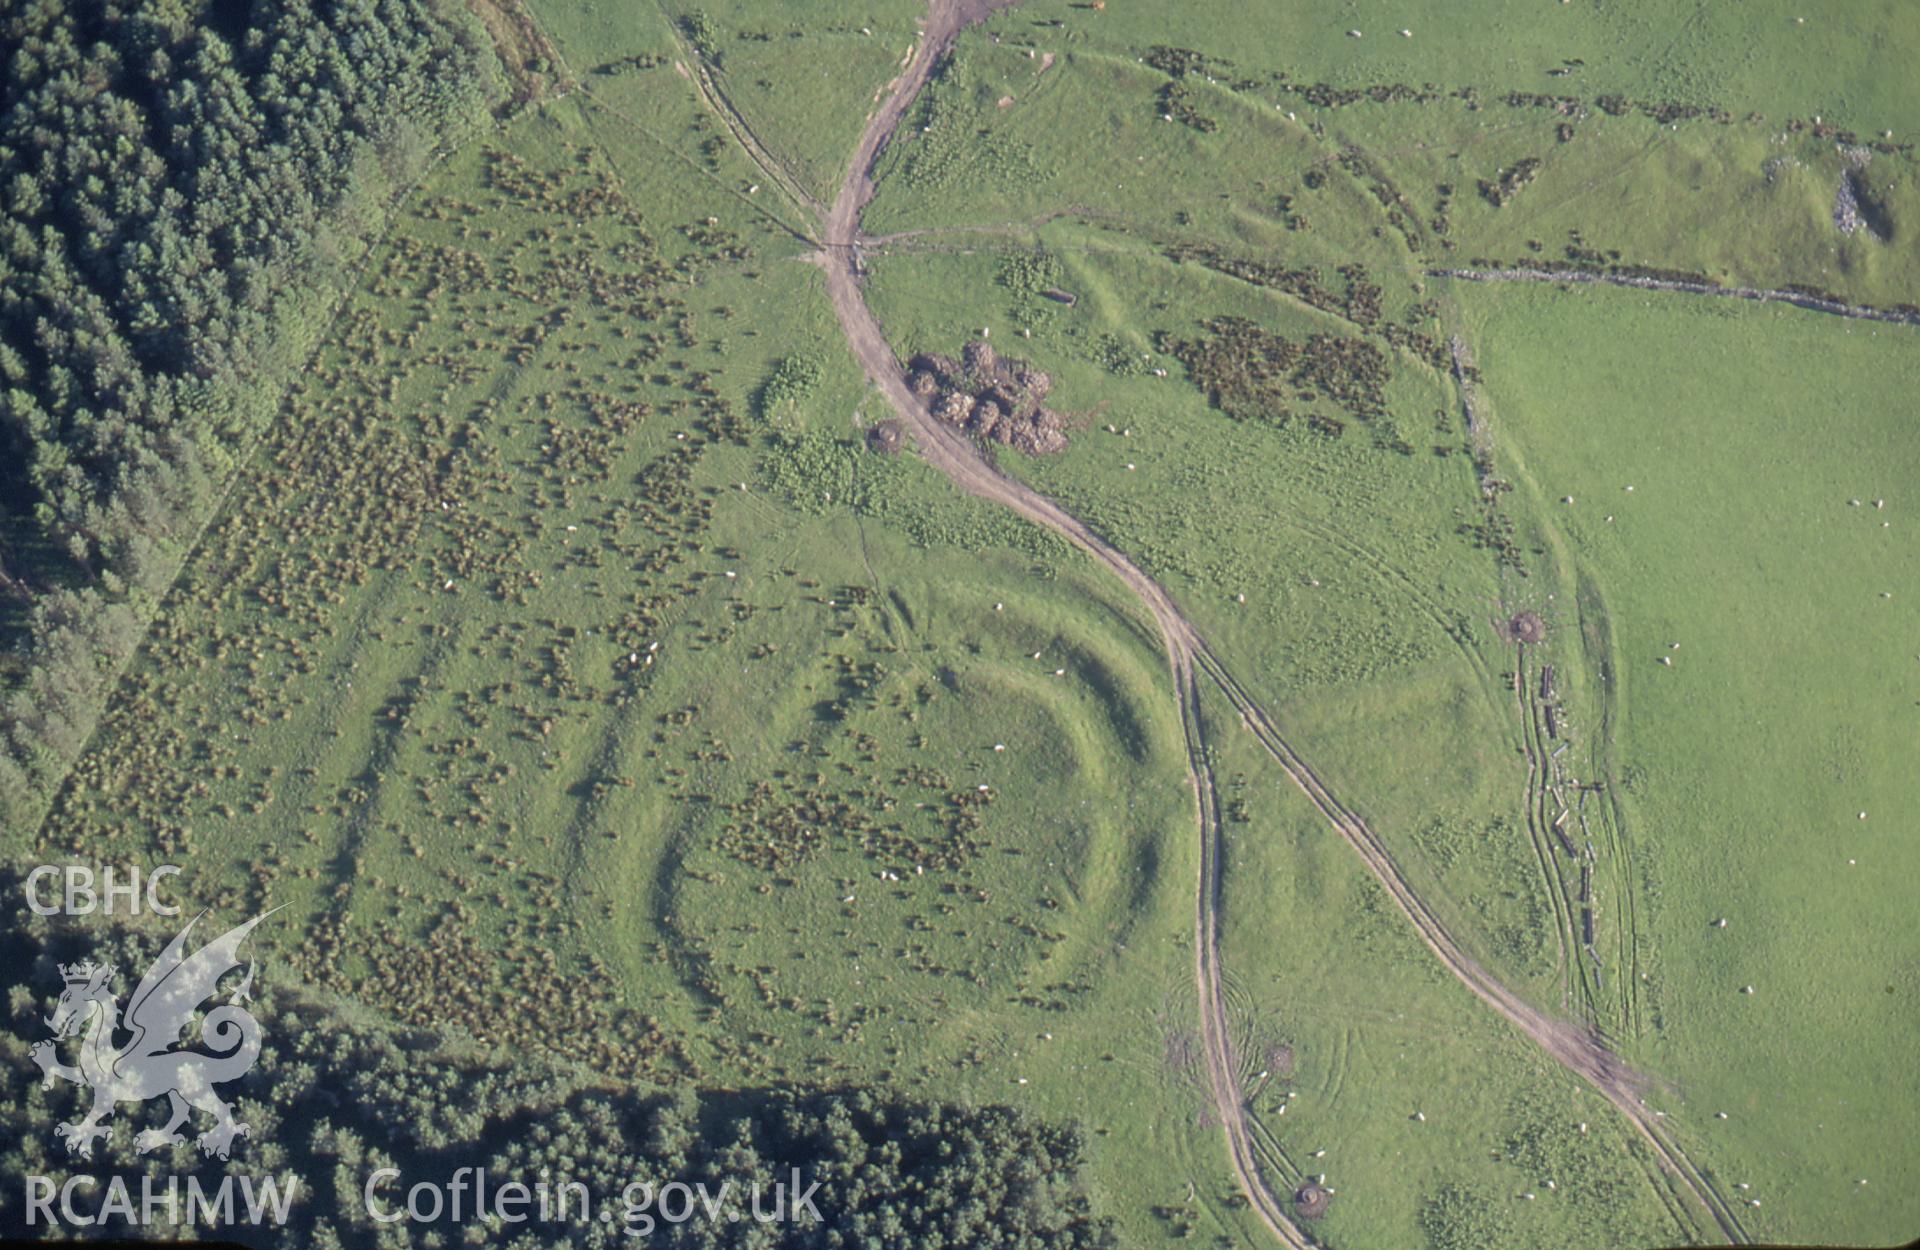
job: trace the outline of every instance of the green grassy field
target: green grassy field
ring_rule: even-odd
[[[702,204],[657,192],[641,214],[625,196],[622,171],[570,105],[465,154],[412,206],[180,583],[139,664],[40,838],[42,852],[145,847],[201,866],[201,897],[234,905],[289,901],[307,917],[300,969],[323,983],[383,983],[398,1015],[430,1015],[449,987],[508,952],[519,992],[535,993],[539,951],[557,950],[568,968],[602,965],[568,891],[605,790],[627,779],[629,743],[654,716],[645,648],[675,627],[697,635],[729,611],[712,530],[713,450],[744,437],[744,419],[702,378],[731,351],[751,362],[752,340],[731,347],[719,293],[729,272],[743,301],[810,275],[775,258],[773,283],[738,278],[770,233],[711,226]],[[477,1033],[502,1041],[523,1013],[500,995],[478,1005]],[[430,932],[447,955],[422,966],[406,945]]]
[[[1526,772],[1517,758],[1520,719],[1505,675],[1515,660],[1494,626],[1528,597],[1502,583],[1500,563],[1465,530],[1482,523],[1478,489],[1451,385],[1425,361],[1394,355],[1389,415],[1334,436],[1296,419],[1282,426],[1232,419],[1203,402],[1172,355],[1149,352],[1139,371],[1115,375],[1088,347],[1112,336],[1137,345],[1193,332],[1202,318],[1241,315],[1300,336],[1353,330],[1349,324],[1223,276],[1122,251],[1078,251],[1064,238],[1054,251],[1082,302],[1004,350],[1032,355],[1083,422],[1068,453],[1037,461],[1003,453],[1003,465],[1069,506],[1171,589],[1245,683],[1315,748],[1310,753],[1342,793],[1376,824],[1398,831],[1411,870],[1485,924],[1468,935],[1481,954],[1555,1001],[1562,975],[1540,863],[1521,817]],[[935,349],[975,332],[1006,298],[995,256],[903,255],[877,263],[871,297],[904,350]],[[1382,444],[1418,440],[1411,452]]]
[[[1920,118],[1909,84],[1882,71],[1883,58],[1912,57],[1920,41],[1899,0],[1873,0],[1837,11],[1773,0],[1730,7],[1696,0],[1657,5],[1538,4],[1530,0],[1393,3],[1358,0],[1335,11],[1305,7],[1249,13],[1226,0],[1207,0],[1183,10],[1176,25],[1151,5],[1112,3],[1098,11],[1067,0],[1045,0],[998,15],[990,27],[1006,36],[1041,37],[1136,57],[1155,45],[1179,44],[1228,62],[1227,76],[1282,69],[1296,82],[1358,87],[1391,83],[1477,88],[1488,97],[1510,91],[1616,93],[1639,99],[1764,113],[1776,119],[1818,116],[1866,135],[1910,130]],[[1554,77],[1570,60],[1580,62],[1567,77]]]
[[[716,4],[664,4],[635,9],[536,2],[530,9],[589,93],[618,100],[634,89],[636,81],[665,71],[689,80],[696,67],[705,66],[723,104],[804,191],[823,202],[832,199],[850,152],[882,91],[898,72],[918,36],[923,7],[904,0],[883,0],[860,8],[809,6],[812,11],[780,12],[747,0],[729,0]],[[699,160],[738,150],[726,120],[703,116],[697,140],[676,147]],[[741,192],[763,180],[755,172],[734,188]],[[780,189],[768,185],[755,193],[775,200]]]
[[[1902,232],[1920,205],[1915,159],[1905,140],[1864,133],[1848,148],[1826,123],[1717,106],[1678,112],[1579,78],[1522,85],[1497,77],[1472,80],[1472,92],[1422,80],[1374,79],[1358,66],[1328,85],[1302,75],[1284,56],[1265,63],[1247,50],[1231,66],[1193,50],[1117,45],[1105,34],[1074,37],[1091,17],[1059,29],[1002,15],[994,34],[968,33],[882,165],[886,175],[867,222],[883,238],[905,234],[913,245],[965,246],[988,227],[1017,236],[1064,214],[1162,248],[1207,247],[1241,258],[1284,254],[1288,266],[1366,264],[1381,278],[1439,267],[1561,264],[1690,273],[1725,285],[1800,286],[1883,307],[1910,303],[1920,273]],[[1867,227],[1845,235],[1833,224],[1837,193],[1850,176],[1866,209]],[[1390,307],[1406,288],[1386,281]]]
[[[1489,558],[1458,532],[1477,495],[1450,382],[1426,364],[1396,357],[1389,408],[1396,433],[1414,428],[1406,413],[1433,413],[1414,437],[1457,454],[1406,458],[1359,437],[1233,422],[1201,403],[1172,354],[1151,349],[1210,317],[1238,315],[1295,335],[1353,328],[1285,297],[1156,256],[1131,228],[1053,223],[993,236],[906,243],[875,264],[870,296],[902,352],[953,349],[985,329],[1056,378],[1055,401],[1082,416],[1070,451],[1038,462],[1002,453],[1002,465],[1059,499],[1167,585],[1335,786],[1386,834],[1424,889],[1466,923],[1469,945],[1543,1002],[1591,1018],[1678,1090],[1662,1111],[1741,1204],[1762,1236],[1888,1238],[1912,1217],[1870,1174],[1903,1134],[1875,1114],[1869,1089],[1893,1071],[1905,1001],[1890,876],[1862,885],[1839,854],[1817,863],[1790,847],[1827,847],[1815,826],[1888,854],[1855,810],[1904,811],[1900,681],[1911,631],[1898,606],[1907,556],[1893,493],[1906,477],[1897,400],[1911,363],[1910,330],[1682,296],[1534,291],[1431,282],[1435,333],[1462,333],[1483,375],[1477,399],[1493,415],[1493,470],[1519,484],[1499,508],[1513,531],[1517,565]],[[1602,784],[1565,827],[1592,857],[1595,953],[1582,953],[1575,859],[1556,848],[1547,805],[1532,846],[1523,822],[1529,794],[1511,678],[1516,657],[1490,626],[1520,606],[1541,611],[1553,633],[1520,670],[1528,689],[1554,664],[1562,782]],[[1652,709],[1631,691],[1690,663],[1665,647],[1690,630],[1741,639],[1739,669]],[[1080,302],[1070,311],[1024,298],[1011,259],[1034,251]],[[1664,472],[1669,510],[1629,557],[1625,513]],[[1738,900],[1776,918],[1747,922],[1753,947],[1707,927]],[[1774,1008],[1737,992],[1768,967],[1789,979]],[[1877,943],[1819,917],[1856,914],[1884,935]],[[1886,690],[1870,724],[1853,714],[1857,690]],[[1819,725],[1815,758],[1788,753],[1806,724]],[[1139,366],[1108,367],[1115,340],[1141,352]],[[1771,748],[1728,746],[1764,724]],[[1805,622],[1783,639],[1773,604]],[[1542,883],[1543,862],[1560,875],[1562,903]],[[1820,631],[1813,614],[1839,613],[1848,624]],[[1692,236],[1751,249],[1753,236]],[[1860,1011],[1862,1041],[1835,1026]],[[1620,502],[1619,526],[1588,516]],[[1851,780],[1859,802],[1832,793]]]
[[[1611,748],[1621,815],[1645,869],[1655,961],[1647,971],[1651,1024],[1634,1053],[1676,1085],[1672,1100],[1723,1177],[1752,1184],[1754,1230],[1768,1237],[1887,1242],[1914,1224],[1914,1205],[1881,1177],[1904,1152],[1906,1129],[1886,1108],[1912,1101],[1916,1074],[1903,1045],[1916,994],[1902,883],[1915,869],[1907,827],[1916,792],[1909,760],[1915,727],[1915,548],[1902,488],[1916,473],[1904,402],[1916,376],[1913,334],[1798,313],[1727,309],[1624,292],[1583,294],[1458,292],[1487,382],[1495,432],[1549,530],[1572,602],[1560,606],[1562,624],[1609,635]]]
[[[915,44],[924,7],[907,0],[884,0],[864,6],[819,6],[816,13],[768,13],[765,5],[736,0],[715,7],[674,6],[683,31],[695,27],[712,32],[698,51],[705,56],[726,98],[768,148],[788,162],[801,185],[824,203],[831,200],[866,119]]]
[[[1682,294],[1456,282],[1428,268],[1584,255],[1762,284],[1801,282],[1887,306],[1920,291],[1911,247],[1832,229],[1842,154],[1792,117],[1903,136],[1920,112],[1886,61],[1920,37],[1892,4],[1794,22],[1787,6],[1426,5],[1247,14],[1210,2],[1181,14],[1176,57],[1160,10],[1036,2],[970,31],[882,161],[864,292],[901,358],[987,341],[1049,373],[1071,444],[1055,457],[987,450],[1155,577],[1333,790],[1371,825],[1469,953],[1534,1004],[1590,1027],[1651,1076],[1646,1100],[1762,1239],[1886,1242],[1920,1214],[1904,1182],[1916,980],[1901,887],[1912,871],[1915,545],[1906,534],[1920,454],[1905,425],[1918,330]],[[272,948],[288,974],[503,1052],[539,1052],[633,1083],[894,1088],[1077,1120],[1091,1135],[1090,1191],[1130,1244],[1267,1244],[1230,1171],[1201,1066],[1193,942],[1200,847],[1177,702],[1161,642],[1140,604],[1062,539],[959,492],[918,456],[869,450],[866,431],[891,414],[847,350],[807,240],[875,101],[915,38],[916,5],[794,16],[733,0],[706,9],[533,6],[584,90],[530,109],[451,158],[407,204],[255,459],[241,471],[46,824],[10,839],[18,855],[190,863],[189,896],[224,909],[289,908]],[[1338,1196],[1313,1234],[1336,1248],[1673,1245],[1711,1237],[1626,1121],[1449,977],[1361,864],[1211,692],[1201,714],[1226,821],[1220,944],[1234,1054],[1262,1167],[1278,1195],[1322,1172]],[[1917,199],[1912,158],[1888,150],[1867,166],[1899,230]],[[1437,83],[1436,99],[1316,103],[1296,87]],[[1573,135],[1558,112],[1507,92],[1580,93]],[[1546,640],[1521,649],[1504,632],[1522,610],[1544,619]],[[1663,123],[1638,106],[1676,103],[1730,113]],[[726,109],[800,196],[748,159]],[[1458,336],[1476,424],[1466,422],[1448,338]]]
[[[555,105],[453,162],[409,210],[183,579],[31,854],[190,864],[189,899],[227,909],[288,905],[295,921],[268,941],[284,973],[362,998],[397,1020],[574,1061],[613,1078],[738,1088],[878,1082],[1078,1118],[1092,1131],[1101,1207],[1150,1240],[1166,1230],[1151,1211],[1203,1177],[1214,1226],[1237,1227],[1215,1135],[1198,1123],[1199,1093],[1166,1064],[1164,1036],[1191,1016],[1191,802],[1158,644],[1134,610],[1059,542],[959,495],[919,461],[864,450],[865,396],[810,268],[775,225],[751,217],[738,235],[708,220],[730,200],[720,180],[696,177],[634,193],[641,152],[625,117],[681,126],[694,102],[672,85],[666,97]],[[790,358],[812,362],[783,390],[770,385]]]
[[[1216,763],[1229,816],[1223,963],[1234,974],[1230,997],[1250,1039],[1242,1063],[1263,1138],[1286,1157],[1272,1166],[1284,1175],[1324,1176],[1337,1194],[1330,1214],[1313,1228],[1333,1245],[1657,1245],[1699,1235],[1677,1219],[1645,1146],[1598,1095],[1546,1061],[1439,969],[1380,887],[1224,708],[1214,708]],[[1273,1039],[1285,1039],[1293,1074],[1259,1080]],[[1403,724],[1381,731],[1375,733],[1399,742]]]

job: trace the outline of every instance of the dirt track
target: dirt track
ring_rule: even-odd
[[[952,39],[962,28],[1011,0],[931,0],[923,38],[861,138],[824,224],[826,248],[822,258],[829,295],[850,345],[867,373],[911,430],[925,458],[963,489],[1057,532],[1113,572],[1144,605],[1162,633],[1179,699],[1201,827],[1201,876],[1197,895],[1195,956],[1209,1094],[1224,1128],[1232,1164],[1253,1207],[1276,1238],[1297,1248],[1310,1242],[1268,1186],[1257,1164],[1229,1042],[1218,960],[1218,903],[1221,838],[1199,712],[1202,677],[1218,685],[1260,743],[1361,857],[1442,964],[1471,991],[1561,1064],[1590,1083],[1635,1124],[1660,1161],[1735,1243],[1746,1239],[1732,1207],[1668,1138],[1639,1097],[1645,1083],[1591,1032],[1549,1015],[1512,992],[1467,954],[1409,884],[1378,835],[1331,793],[1222,664],[1160,586],[1120,552],[1045,496],[1002,474],[967,440],[934,419],[906,387],[903,369],[860,291],[856,263],[861,215],[873,192],[872,167]]]
[[[1163,634],[1181,701],[1193,783],[1200,800],[1203,862],[1196,918],[1196,971],[1202,1007],[1202,1033],[1208,1092],[1224,1128],[1233,1167],[1256,1212],[1277,1239],[1294,1248],[1310,1244],[1261,1177],[1244,1114],[1244,1099],[1234,1075],[1217,959],[1218,829],[1210,776],[1203,770],[1192,630],[1162,589],[1127,558],[1046,497],[1002,475],[982,459],[973,444],[933,419],[906,387],[903,370],[858,287],[855,261],[861,214],[873,191],[871,172],[875,161],[925,83],[945,46],[967,24],[1009,1],[932,0],[921,42],[907,68],[863,134],[825,224],[827,289],[849,343],[870,378],[915,433],[922,455],[965,490],[1007,508],[1062,535],[1113,571],[1144,604]]]

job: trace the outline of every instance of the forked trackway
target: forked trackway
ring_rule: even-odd
[[[1645,1083],[1591,1032],[1545,1013],[1510,990],[1463,950],[1442,921],[1415,892],[1378,835],[1335,795],[1284,738],[1159,585],[1129,559],[1049,498],[999,472],[970,441],[936,420],[907,388],[902,368],[859,287],[860,216],[873,193],[873,165],[926,83],[944,50],[961,29],[1011,0],[931,0],[923,36],[863,133],[825,222],[822,261],[829,296],[851,347],[874,385],[915,433],[921,454],[960,487],[1054,531],[1110,570],[1140,600],[1162,633],[1178,697],[1201,828],[1201,868],[1196,910],[1195,961],[1208,1092],[1222,1124],[1232,1164],[1254,1209],[1276,1239],[1297,1248],[1310,1242],[1264,1179],[1257,1161],[1230,1044],[1218,956],[1221,833],[1204,742],[1200,704],[1203,678],[1219,687],[1255,738],[1367,865],[1442,964],[1473,993],[1561,1064],[1590,1083],[1636,1126],[1666,1171],[1675,1176],[1733,1242],[1746,1239],[1734,1210],[1658,1124],[1639,1097]]]

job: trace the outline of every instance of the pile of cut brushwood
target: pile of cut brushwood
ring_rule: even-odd
[[[999,356],[984,339],[968,343],[958,363],[948,357],[931,353],[916,355],[908,365],[908,386],[936,419],[983,439],[1010,446],[1033,456],[1063,451],[1067,444],[1064,418],[1042,405],[1052,385],[1049,375],[1019,360]]]

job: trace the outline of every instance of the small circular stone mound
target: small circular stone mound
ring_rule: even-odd
[[[870,449],[883,454],[894,454],[903,449],[905,442],[905,432],[901,422],[896,419],[887,419],[876,424],[868,431],[867,440]]]
[[[1316,1182],[1308,1181],[1299,1187],[1294,1195],[1297,1213],[1304,1218],[1317,1219],[1325,1215],[1330,1205],[1332,1194],[1328,1189]]]
[[[1515,615],[1509,620],[1507,632],[1511,641],[1523,644],[1537,644],[1545,641],[1546,634],[1546,626],[1539,614],[1528,609]]]

